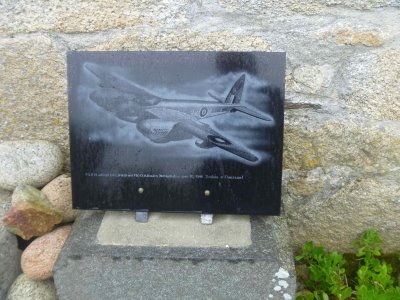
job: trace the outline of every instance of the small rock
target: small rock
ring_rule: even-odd
[[[0,299],[4,299],[5,296],[10,286],[13,282],[16,277],[21,273],[20,261],[21,257],[21,251],[18,249],[17,240],[15,236],[4,229],[4,227],[0,227]]]
[[[74,221],[77,215],[78,211],[72,209],[72,202],[71,179],[68,175],[61,175],[53,180],[44,187],[42,191],[47,197],[54,207],[60,210],[63,214],[63,218],[62,222],[65,223]]]
[[[33,241],[25,250],[22,254],[21,265],[23,271],[30,279],[41,280],[51,278],[53,275],[52,269],[71,230],[71,225],[65,225]]]
[[[29,279],[25,274],[21,274],[14,282],[10,288],[6,300],[57,300],[56,291],[54,283],[51,279],[41,281]]]
[[[26,184],[38,187],[45,185],[59,174],[61,170],[63,162],[63,157],[61,151],[58,146],[46,141],[13,141],[11,142],[4,142],[0,144],[0,188],[8,190],[13,190],[18,184]]]
[[[21,237],[26,240],[36,236],[40,236],[52,230],[53,226],[62,222],[62,213],[57,209],[53,207],[42,192],[31,186],[25,185],[21,185],[16,188],[12,196],[12,206],[6,213],[3,218],[3,222],[7,230]]]
[[[8,232],[0,222],[0,299],[4,299],[6,295],[9,288],[13,282],[16,277],[21,273],[20,264],[21,251],[18,250],[17,245],[17,240],[15,236]],[[0,218],[2,218],[5,212],[8,208],[10,204],[11,193],[0,189]]]

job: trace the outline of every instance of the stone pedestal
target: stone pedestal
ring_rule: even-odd
[[[288,247],[288,233],[285,222],[280,217],[214,216],[214,225],[201,225],[199,215],[191,214],[150,214],[149,223],[136,223],[132,212],[85,212],[77,220],[54,269],[57,292],[60,300],[69,299],[207,299],[294,299],[295,287],[295,276],[292,253]]]

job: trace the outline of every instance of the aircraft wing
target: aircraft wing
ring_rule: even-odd
[[[259,113],[255,111],[244,106],[237,106],[233,108],[232,111],[238,111],[256,118],[266,121],[273,121],[273,119],[269,116],[268,115]]]
[[[124,93],[134,94],[136,99],[147,102],[148,100],[150,105],[158,104],[157,103],[163,99],[149,92],[123,77],[122,76],[109,71],[102,67],[92,63],[85,63],[84,67],[93,74],[99,79],[98,85],[103,88],[111,89],[115,89],[120,91]]]
[[[201,142],[196,142],[196,145],[201,148],[210,148],[215,146],[225,150],[245,159],[254,162],[258,160],[256,156],[243,147],[233,143],[233,142],[220,134],[214,130],[208,125],[200,122],[191,121],[190,119],[185,121],[181,121],[176,125],[180,130],[185,131],[190,133],[201,140]]]

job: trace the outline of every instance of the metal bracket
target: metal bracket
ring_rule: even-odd
[[[213,214],[201,214],[201,224],[206,225],[211,225],[213,222]]]
[[[149,214],[148,210],[144,210],[140,211],[136,211],[135,214],[135,218],[136,222],[141,223],[146,223],[148,222]]]

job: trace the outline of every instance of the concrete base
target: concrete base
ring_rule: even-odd
[[[199,225],[200,220],[199,215],[187,215],[155,214],[149,223],[131,223],[135,214],[123,212],[105,214],[98,212],[86,212],[78,218],[59,258],[54,269],[57,293],[60,300],[69,299],[216,299],[294,299],[295,287],[295,275],[292,255],[288,247],[288,233],[285,222],[280,217],[251,218],[240,216],[216,216],[215,225]]]
[[[252,244],[251,237],[251,226],[249,216],[219,215],[215,215],[212,226],[202,225],[198,214],[168,213],[150,213],[148,223],[142,223],[136,222],[131,212],[116,212],[110,211],[105,213],[97,234],[98,244],[107,245],[134,246],[186,247],[196,247],[200,248],[207,247],[232,247],[237,248],[250,246]]]

